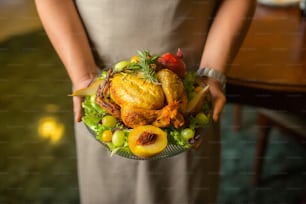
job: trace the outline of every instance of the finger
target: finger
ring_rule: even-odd
[[[226,101],[225,97],[223,96],[219,96],[221,97],[216,98],[214,102],[213,118],[213,121],[216,122],[218,121],[225,105]]]
[[[75,119],[76,122],[81,122],[82,114],[82,110],[81,108],[82,98],[78,96],[77,97],[73,97],[73,107]]]

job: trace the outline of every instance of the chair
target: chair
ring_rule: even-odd
[[[254,175],[252,179],[253,185],[258,185],[261,181],[262,166],[264,157],[268,142],[269,134],[270,130],[275,127],[281,129],[279,130],[284,131],[285,135],[292,136],[296,139],[303,145],[306,147],[306,117],[299,116],[285,112],[261,108],[258,108],[258,116],[257,120],[258,128],[258,132],[256,144],[256,149],[254,167]]]

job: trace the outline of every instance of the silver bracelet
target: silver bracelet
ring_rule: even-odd
[[[226,82],[226,76],[222,73],[214,69],[205,67],[206,68],[201,68],[197,70],[197,76],[203,77],[203,76],[212,78],[218,81],[221,85],[221,86],[225,92]]]

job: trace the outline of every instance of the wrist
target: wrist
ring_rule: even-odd
[[[205,67],[203,68],[199,68],[196,74],[197,76],[202,77],[206,77],[211,78],[215,80],[220,84],[223,91],[225,91],[226,83],[226,75],[221,72],[217,70],[212,68]]]
[[[88,73],[84,75],[83,76],[78,78],[77,80],[73,81],[73,86],[75,90],[88,87],[97,77],[99,75],[96,73]]]

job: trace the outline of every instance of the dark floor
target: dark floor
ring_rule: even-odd
[[[220,194],[220,202],[225,203],[253,203],[260,204],[264,203],[271,204],[300,204],[305,196],[306,184],[306,150],[303,146],[281,132],[277,129],[271,129],[269,144],[265,158],[262,177],[263,181],[261,185],[255,187],[251,185],[251,181],[253,164],[255,151],[255,142],[257,130],[256,121],[256,110],[252,107],[243,107],[243,113],[242,130],[239,132],[232,131],[232,126],[233,104],[228,104],[225,108],[224,114],[222,120],[223,143],[222,162],[222,176]]]
[[[25,35],[15,36],[0,44],[0,154],[0,204],[13,203],[79,203],[76,167],[75,145],[74,143],[71,98],[67,96],[70,92],[70,82],[62,65],[50,45],[44,32],[39,30]],[[232,127],[233,105],[227,103],[222,119],[223,146],[222,157],[222,176],[220,192],[220,203],[296,204],[301,203],[306,187],[306,150],[292,139],[286,137],[276,129],[272,129],[270,144],[266,157],[263,176],[266,180],[261,187],[253,187],[250,183],[255,148],[256,124],[256,109],[248,106],[243,108],[243,115],[242,128],[240,132],[233,132]]]

